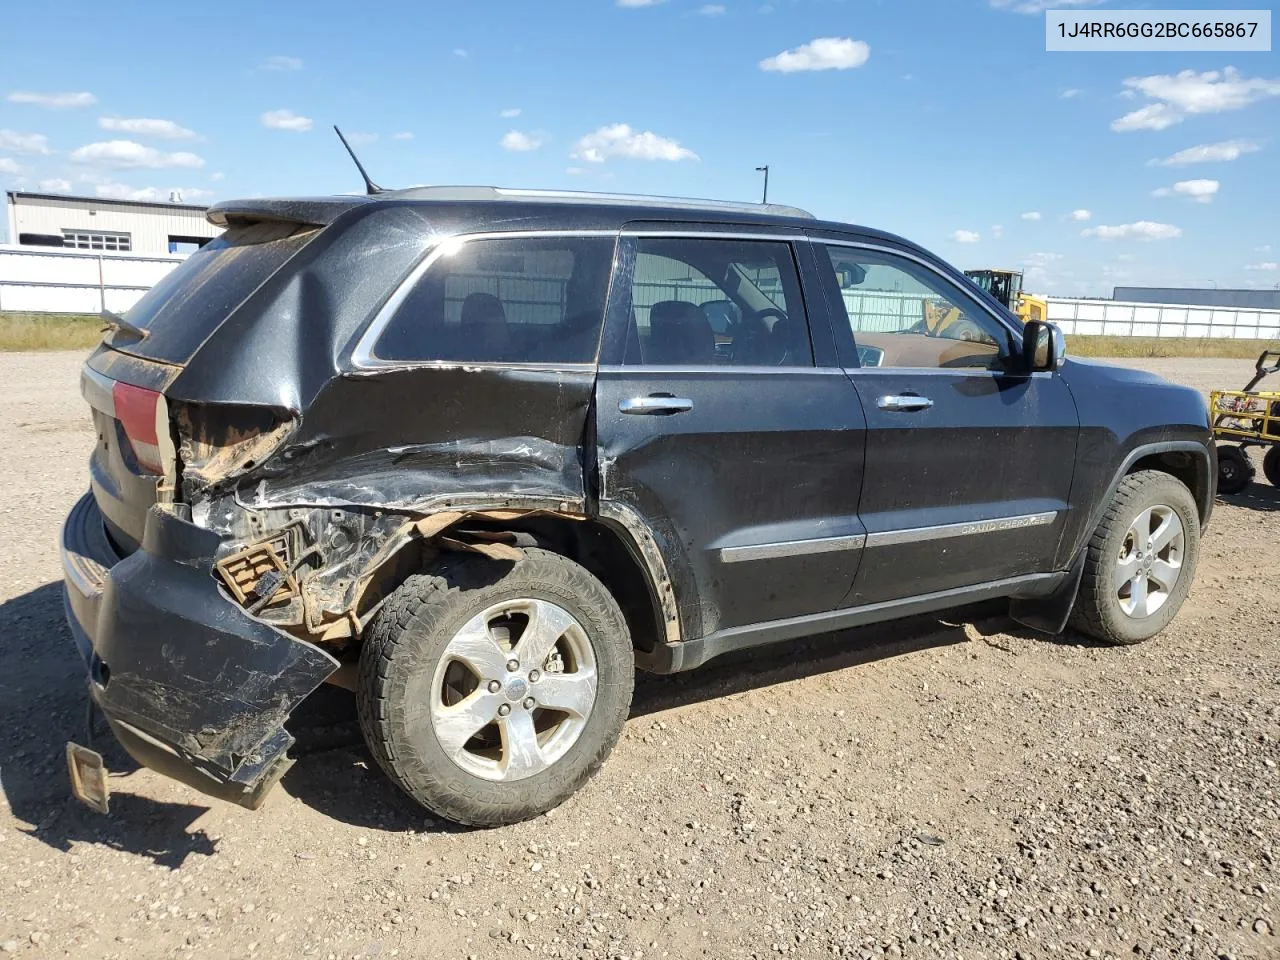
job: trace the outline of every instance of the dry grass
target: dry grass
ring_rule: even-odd
[[[95,346],[102,337],[103,319],[94,315],[25,313],[4,312],[0,314],[0,351],[67,350],[87,350]]]
[[[1280,349],[1280,341],[1210,338],[1187,339],[1072,335],[1067,337],[1067,354],[1094,357],[1162,358],[1171,357],[1238,358],[1254,359],[1265,349]]]

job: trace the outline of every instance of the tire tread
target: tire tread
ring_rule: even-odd
[[[630,640],[620,608],[604,586],[584,568],[559,554],[536,548],[525,548],[525,559],[513,565],[510,572],[495,581],[492,561],[467,554],[447,555],[433,570],[408,577],[387,599],[367,629],[360,657],[357,712],[367,745],[380,769],[406,793],[435,813],[467,826],[493,826],[529,820],[563,801],[597,773],[618,740],[629,709],[634,680]],[[435,782],[425,791],[397,754],[391,718],[394,693],[391,682],[393,663],[410,652],[405,647],[416,635],[430,634],[434,625],[474,602],[474,593],[505,579],[517,570],[527,587],[535,589],[541,584],[578,596],[586,596],[605,607],[608,617],[621,628],[621,642],[626,645],[627,663],[612,695],[613,703],[604,703],[606,690],[603,682],[597,692],[597,708],[612,709],[614,716],[601,716],[600,721],[610,725],[606,736],[579,772],[551,769],[553,785],[524,803],[495,803],[442,789],[443,781]]]

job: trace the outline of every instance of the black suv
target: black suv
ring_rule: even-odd
[[[421,188],[362,197],[224,202],[208,215],[227,230],[170,274],[117,323],[83,368],[82,387],[98,428],[89,493],[72,509],[62,536],[69,623],[89,669],[89,692],[134,758],[213,795],[255,808],[289,765],[286,718],[324,680],[353,687],[369,748],[388,775],[424,806],[457,822],[497,825],[533,816],[562,802],[604,762],[628,714],[635,665],[660,674],[691,669],[724,652],[1001,597],[1017,620],[1049,633],[1074,627],[1109,643],[1141,642],[1166,626],[1186,597],[1214,497],[1215,453],[1202,396],[1145,373],[1070,359],[1053,325],[1019,321],[945,262],[901,238],[780,207],[483,188]]]

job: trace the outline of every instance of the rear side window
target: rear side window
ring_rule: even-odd
[[[631,294],[631,321],[623,360],[626,365],[758,366],[811,366],[813,361],[799,278],[789,243],[688,236],[688,238],[639,238]]]
[[[615,242],[607,238],[547,236],[543,237],[482,239],[446,245],[435,257],[392,316],[372,352],[379,361],[413,361],[588,363],[595,360]]]
[[[173,363],[185,363],[225,319],[319,231],[293,223],[261,223],[231,228],[189,256],[185,262],[165,276],[123,316],[130,324],[149,332],[142,340],[126,333],[115,333],[110,343],[115,348],[135,355]]]

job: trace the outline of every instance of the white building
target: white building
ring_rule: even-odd
[[[181,203],[176,195],[173,202],[146,202],[9,191],[6,196],[9,243],[22,246],[60,247],[94,251],[160,255],[188,253],[220,234],[222,230],[205,219],[206,207]]]

